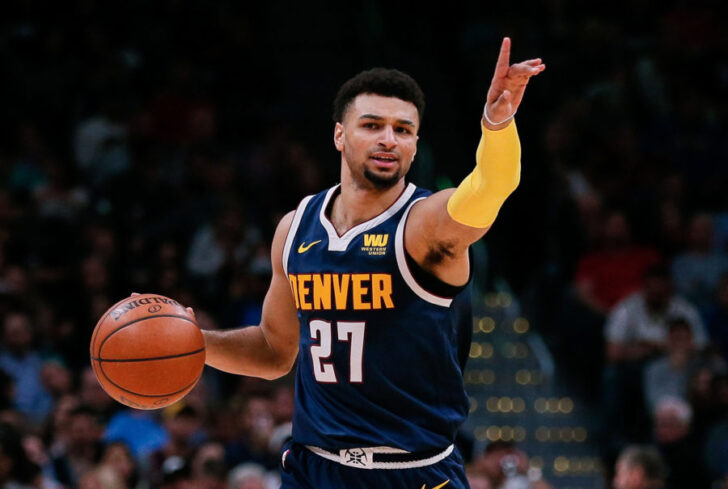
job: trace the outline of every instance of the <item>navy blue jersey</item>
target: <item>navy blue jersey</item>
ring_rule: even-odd
[[[293,434],[294,442],[335,450],[371,446],[390,446],[413,452],[442,448],[453,443],[456,431],[468,414],[468,399],[464,387],[461,364],[464,340],[470,333],[469,289],[462,290],[455,298],[435,295],[416,280],[402,242],[407,215],[413,203],[430,193],[410,183],[394,204],[377,217],[356,226],[340,237],[327,216],[327,209],[339,186],[304,199],[298,207],[285,243],[283,265],[295,299],[300,326],[300,351],[298,359]]]

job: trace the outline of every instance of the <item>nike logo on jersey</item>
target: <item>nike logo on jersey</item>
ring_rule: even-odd
[[[441,484],[434,487],[431,489],[439,489],[443,487],[449,483],[450,481],[449,479],[447,480]],[[420,489],[426,489],[426,484],[423,484],[422,488]]]
[[[310,249],[313,246],[321,242],[323,240],[319,240],[312,242],[305,246],[305,242],[300,245],[298,249],[298,254],[304,253]]]
[[[394,308],[392,278],[391,274],[377,273],[347,273],[343,274],[333,273],[311,273],[307,274],[289,274],[289,280],[297,309],[302,310],[369,310],[390,309]]]

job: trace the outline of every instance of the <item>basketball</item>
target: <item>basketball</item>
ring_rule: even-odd
[[[140,294],[121,300],[106,311],[96,325],[91,338],[90,347],[91,363],[97,379],[105,391],[118,402],[137,409],[156,409],[170,405],[185,396],[196,384],[203,370],[205,359],[205,347],[204,340],[193,314],[175,300],[156,294]]]

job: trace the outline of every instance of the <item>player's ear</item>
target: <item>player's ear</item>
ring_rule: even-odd
[[[334,143],[337,150],[343,151],[344,147],[344,127],[342,123],[336,121],[334,132]]]

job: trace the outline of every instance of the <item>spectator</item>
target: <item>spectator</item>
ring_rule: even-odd
[[[665,487],[665,482],[668,468],[665,465],[658,451],[651,447],[633,445],[624,449],[621,453],[617,461],[613,485],[614,489],[661,489]]]
[[[484,475],[471,472],[466,473],[470,489],[492,489],[488,478]]]
[[[639,289],[640,280],[647,268],[656,264],[660,258],[658,252],[652,247],[635,245],[632,241],[630,229],[625,215],[617,211],[612,211],[607,216],[604,222],[602,242],[600,248],[581,257],[577,266],[575,283],[578,296],[583,304],[600,315],[606,315],[616,303]]]
[[[152,487],[157,487],[160,489],[195,489],[193,485],[188,464],[182,457],[174,456],[166,459],[161,467],[162,479],[160,485],[152,484]]]
[[[157,421],[154,412],[131,409],[123,409],[115,413],[108,423],[104,435],[104,440],[108,442],[113,441],[123,441],[136,458],[145,459],[152,453],[164,447],[169,442],[169,432]]]
[[[486,477],[489,483],[489,487],[493,489],[547,489],[551,487],[547,482],[539,478],[532,480],[528,473],[529,463],[527,454],[517,448],[513,442],[495,441],[487,445],[483,453],[479,454],[474,463],[474,472]]]
[[[22,445],[21,436],[19,432],[14,428],[4,423],[0,423],[0,486],[4,489],[31,489],[35,488],[40,476],[40,469],[29,460]]]
[[[294,398],[294,391],[292,387],[283,385],[278,387],[274,390],[271,402],[271,413],[273,417],[274,428],[269,441],[269,451],[272,453],[279,453],[284,443],[291,438]]]
[[[721,382],[721,378],[726,378],[726,364],[721,360],[717,362],[708,357],[707,361],[701,363],[689,380],[688,391],[688,399],[693,412],[693,431],[698,439],[703,439],[716,423],[720,423],[725,417],[728,405],[725,399],[721,402],[718,386]]]
[[[649,436],[649,414],[643,403],[645,389],[643,385],[644,367],[646,362],[665,351],[669,318],[682,317],[691,325],[694,344],[701,349],[706,345],[707,339],[702,322],[696,309],[686,301],[673,295],[671,278],[667,267],[659,265],[646,270],[642,290],[628,297],[616,305],[609,317],[605,328],[607,365],[604,374],[604,410],[605,432],[611,437],[614,448],[632,441],[646,441]]]
[[[668,270],[661,264],[648,269],[644,274],[642,289],[617,304],[609,315],[605,329],[607,345],[607,358],[609,362],[614,363],[642,361],[664,350],[667,333],[667,319],[674,317],[682,317],[689,323],[693,331],[693,337],[696,347],[701,349],[706,346],[708,339],[700,316],[696,308],[687,301],[673,294],[673,283]]]
[[[50,458],[45,446],[41,438],[35,435],[27,434],[22,438],[22,445],[28,459],[40,469],[40,474],[36,479],[40,488],[45,489],[63,489],[63,487],[55,480]]]
[[[162,480],[163,468],[167,460],[173,457],[179,457],[186,461],[190,460],[197,446],[199,431],[202,426],[202,420],[199,412],[190,405],[181,402],[168,407],[164,412],[165,426],[169,436],[167,443],[162,447],[149,455],[149,476],[151,481],[158,483]]]
[[[710,483],[707,477],[700,451],[701,445],[695,436],[691,426],[692,420],[692,410],[686,401],[679,398],[665,397],[658,402],[654,412],[654,435],[657,446],[665,462],[670,469],[667,478],[667,487],[676,488],[688,487],[698,489],[709,489]]]
[[[196,487],[203,489],[224,489],[227,473],[227,467],[225,461],[225,450],[221,443],[214,441],[207,441],[198,446],[194,454],[191,458],[191,478]]]
[[[104,184],[129,170],[130,166],[130,156],[127,141],[127,129],[122,121],[123,106],[121,101],[112,97],[105,98],[110,101],[106,103],[104,109],[99,113],[79,122],[75,130],[74,144],[76,163],[86,176],[86,181],[96,187]]]
[[[15,392],[14,401],[17,408],[34,422],[40,422],[50,411],[52,407],[52,399],[43,386],[41,380],[41,373],[43,366],[43,362],[39,354],[33,347],[33,335],[29,315],[21,311],[13,311],[6,315],[3,322],[3,347],[0,351],[0,368],[13,378],[15,385]]]
[[[693,372],[697,370],[698,359],[692,337],[692,329],[687,321],[681,318],[676,318],[669,321],[666,353],[649,363],[645,369],[644,377],[645,401],[650,412],[654,412],[659,400],[665,397],[675,397],[687,400],[688,396],[688,382]]]
[[[603,214],[587,203],[598,203],[588,198],[580,201],[582,211],[593,210],[582,215],[588,229],[595,226],[598,231],[598,240],[594,249],[581,256],[578,261],[572,289],[564,295],[563,324],[558,326],[565,334],[559,336],[557,345],[562,347],[556,353],[562,360],[565,371],[576,381],[575,385],[591,402],[599,402],[602,386],[596,379],[601,379],[605,350],[603,332],[605,318],[616,303],[639,289],[642,274],[649,267],[658,262],[659,254],[654,247],[634,244],[626,214],[613,210]],[[585,195],[594,195],[590,190]]]
[[[675,257],[672,263],[672,275],[676,285],[677,292],[695,304],[702,310],[706,309],[715,295],[722,275],[728,270],[728,256],[715,250],[714,244],[713,219],[710,214],[698,213],[691,219],[688,232],[688,246],[687,250]]]
[[[231,263],[245,263],[261,239],[258,231],[254,228],[248,228],[243,215],[242,209],[235,205],[229,205],[219,213],[212,226],[205,226],[197,231],[192,241],[187,261],[187,267],[192,275],[202,277],[210,277],[216,275],[227,261]]]
[[[267,475],[264,467],[254,463],[244,463],[234,468],[230,473],[228,487],[230,489],[270,489],[271,485],[267,480]]]
[[[80,402],[94,411],[99,418],[105,422],[109,421],[111,417],[121,406],[110,397],[103,389],[99,383],[93,370],[89,365],[82,369],[81,378],[81,383],[79,389]]]
[[[269,398],[261,395],[253,395],[245,400],[237,419],[238,427],[238,433],[234,440],[226,446],[226,455],[228,464],[232,466],[251,461],[262,465],[269,470],[279,466],[279,453],[271,453],[269,449],[274,427],[274,422],[271,410],[271,404]]]
[[[79,484],[84,475],[95,467],[101,453],[101,438],[103,427],[97,418],[94,411],[85,406],[77,406],[70,414],[69,422],[66,430],[62,432],[63,438],[58,440],[51,453],[51,460],[56,480],[62,484],[73,487]]]
[[[67,367],[58,359],[53,358],[45,361],[42,367],[40,376],[43,387],[51,396],[54,401],[65,395],[70,393],[72,389],[72,382],[71,373]]]
[[[100,463],[94,468],[93,472],[102,485],[103,489],[132,489],[136,487],[136,482],[137,476],[135,462],[128,447],[122,442],[112,442],[103,447]]]

